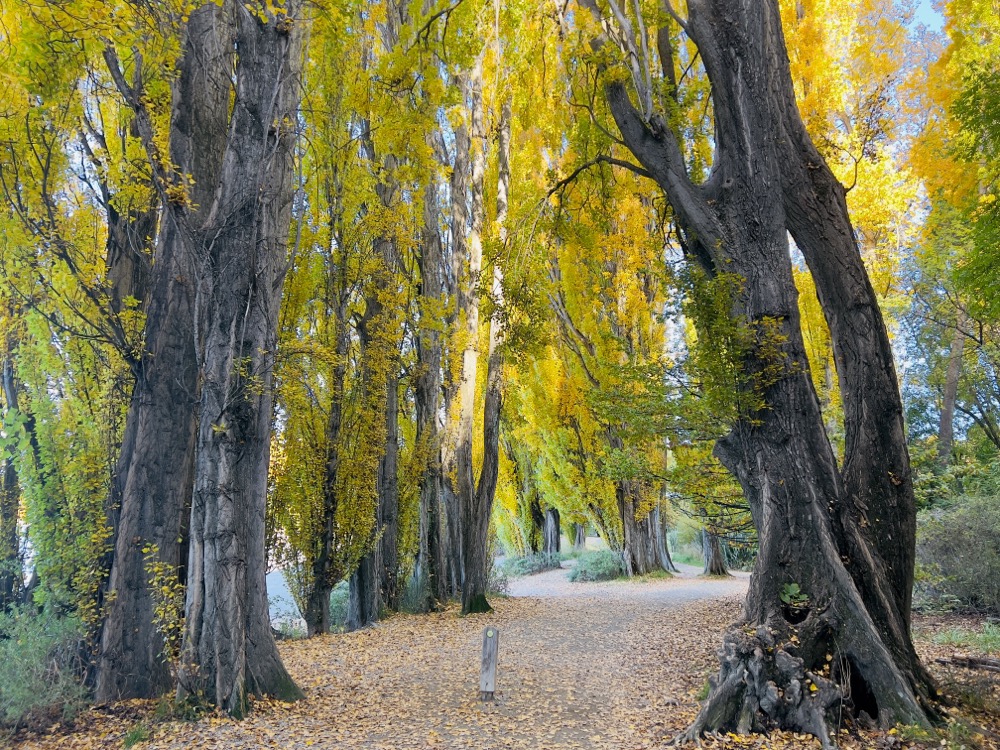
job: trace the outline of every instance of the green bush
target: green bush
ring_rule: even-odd
[[[955,608],[986,612],[1000,612],[1000,504],[995,497],[969,497],[960,499],[950,506],[923,512],[919,515],[917,551],[918,569],[915,601],[924,608]]]
[[[83,707],[86,694],[82,678],[81,646],[85,630],[78,618],[54,614],[47,608],[41,612],[25,607],[0,616],[0,724],[15,728],[23,726],[42,726],[53,721],[69,718]]]
[[[600,550],[580,554],[576,566],[570,571],[569,580],[576,582],[584,582],[612,580],[624,576],[624,569],[621,554],[608,550]]]
[[[524,577],[560,567],[561,558],[560,554],[550,554],[540,553],[522,557],[506,557],[500,567],[508,578]]]

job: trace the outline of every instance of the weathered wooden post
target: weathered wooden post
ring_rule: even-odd
[[[488,626],[484,631],[482,655],[480,689],[480,700],[485,701],[492,701],[494,697],[498,656],[499,631],[494,627]]]

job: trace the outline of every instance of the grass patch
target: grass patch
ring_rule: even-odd
[[[985,653],[1000,653],[1000,626],[992,623],[985,623],[980,632],[954,627],[937,634],[933,638],[933,642],[940,645],[947,645]]]
[[[125,733],[123,740],[123,748],[127,750],[142,742],[149,740],[152,735],[150,728],[145,722],[140,722]]]
[[[569,572],[568,580],[575,582],[589,582],[613,580],[624,576],[624,570],[621,556],[610,550],[602,550],[583,553],[579,556],[576,566]]]
[[[703,701],[707,699],[709,695],[711,688],[710,682],[707,678],[695,696],[696,701]]]

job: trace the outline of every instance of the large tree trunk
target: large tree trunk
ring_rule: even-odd
[[[716,454],[738,478],[750,505],[761,543],[742,621],[727,632],[721,671],[688,736],[715,729],[747,730],[772,724],[812,733],[832,747],[829,725],[842,707],[864,710],[885,726],[900,723],[926,725],[933,714],[934,685],[915,655],[908,629],[910,585],[912,581],[914,508],[897,385],[886,331],[848,220],[843,192],[808,139],[795,108],[777,1],[691,0],[686,30],[697,44],[713,87],[717,152],[710,180],[702,186],[690,182],[676,137],[643,96],[645,115],[632,105],[622,82],[606,84],[607,99],[626,144],[664,191],[674,209],[689,256],[710,274],[725,271],[743,280],[731,313],[750,341],[741,358],[744,409],[731,434],[717,443]],[[833,338],[844,400],[847,446],[843,471],[838,470],[808,369],[786,236],[790,230],[810,265]],[[807,599],[792,609],[781,598],[794,583]],[[850,675],[822,673],[828,658],[850,667]]]
[[[115,551],[108,584],[108,611],[102,628],[95,697],[100,701],[157,696],[172,687],[169,654],[164,654],[164,641],[154,622],[153,610],[156,603],[146,558],[151,558],[185,581],[187,556],[187,530],[193,486],[194,447],[197,421],[198,387],[194,316],[197,249],[192,244],[192,230],[205,222],[215,192],[225,146],[230,83],[231,25],[222,9],[211,3],[192,12],[185,31],[184,47],[173,97],[170,146],[172,162],[191,179],[188,206],[169,205],[164,211],[150,283],[145,332],[145,348],[139,367],[111,492]],[[120,280],[121,292],[135,293],[134,271]]]
[[[433,179],[428,181],[424,197],[424,225],[419,263],[420,275],[420,326],[417,338],[417,354],[420,365],[415,387],[416,423],[416,444],[424,463],[420,484],[419,515],[419,544],[415,575],[420,598],[419,610],[428,611],[440,608],[449,596],[446,562],[447,538],[446,519],[441,490],[441,451],[438,415],[441,405],[441,378],[442,346],[437,317],[443,297],[441,239],[438,224],[437,185]]]
[[[272,378],[278,317],[292,209],[295,130],[300,89],[301,41],[305,25],[298,2],[291,0],[281,9],[259,13],[235,3],[237,61],[233,73],[235,89],[227,145],[200,260],[198,325],[202,383],[191,527],[185,626],[179,680],[180,695],[200,695],[235,716],[247,711],[249,695],[272,695],[286,700],[302,696],[281,663],[270,626],[265,581],[265,509],[272,411]]]
[[[715,576],[729,576],[725,553],[720,537],[703,527],[702,532],[702,544],[704,564],[704,575]]]
[[[622,531],[622,548],[624,571],[628,577],[647,575],[657,570],[668,570],[664,562],[666,557],[665,540],[662,531],[658,509],[649,510],[640,515],[640,500],[635,482],[621,481],[616,484],[616,494]]]
[[[573,523],[574,532],[573,551],[576,552],[583,552],[586,548],[586,525],[579,523]]]

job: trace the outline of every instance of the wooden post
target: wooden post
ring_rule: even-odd
[[[498,656],[499,631],[494,627],[490,626],[484,630],[482,655],[480,689],[480,700],[485,701],[492,701],[494,697]]]

